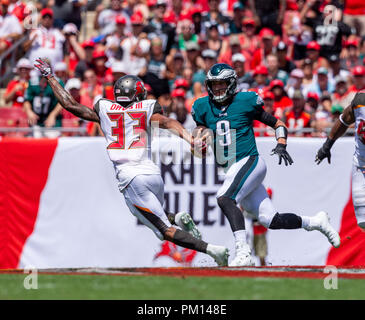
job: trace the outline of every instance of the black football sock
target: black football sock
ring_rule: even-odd
[[[244,217],[241,211],[236,205],[236,204],[235,200],[225,196],[220,196],[217,200],[219,206],[228,220],[230,224],[231,228],[233,232],[241,230],[245,230],[245,222]]]

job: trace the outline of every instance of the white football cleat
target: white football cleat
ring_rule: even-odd
[[[219,266],[228,266],[228,264],[229,250],[225,247],[208,244],[207,249],[207,254],[211,256]]]
[[[235,249],[236,251],[236,255],[229,265],[230,267],[245,266],[252,266],[256,265],[251,255],[251,250],[248,244],[246,243],[237,242],[236,245]]]
[[[337,231],[331,226],[329,217],[327,212],[321,211],[320,211],[312,218],[311,219],[310,226],[305,229],[309,231],[313,230],[317,230],[324,234],[328,239],[332,246],[336,247],[337,249],[340,245],[340,237]]]
[[[181,228],[183,230],[189,233],[194,237],[198,239],[202,239],[201,233],[196,226],[192,218],[189,213],[185,212],[180,212],[175,215],[175,224]]]

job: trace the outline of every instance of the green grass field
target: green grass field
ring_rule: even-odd
[[[0,300],[27,299],[124,299],[140,300],[144,299],[161,300],[169,299],[194,300],[214,299],[221,300],[230,299],[234,300],[291,299],[339,299],[350,300],[365,299],[365,279],[338,279],[338,290],[328,290],[324,289],[323,279],[276,278],[218,277],[179,277],[157,276],[124,276],[102,275],[52,275],[38,274],[38,289],[26,290],[23,285],[26,274],[0,274]]]

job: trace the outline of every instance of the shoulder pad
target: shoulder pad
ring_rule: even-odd
[[[365,90],[362,90],[357,93],[353,99],[352,104],[351,102],[352,107],[355,107],[359,105],[365,105]]]

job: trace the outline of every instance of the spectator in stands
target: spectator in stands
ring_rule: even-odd
[[[268,76],[268,72],[267,67],[263,65],[259,65],[254,69],[253,74],[254,81],[252,84],[251,88],[256,89],[255,91],[260,90],[258,89],[263,89],[268,86],[270,82],[269,83]]]
[[[179,21],[178,20],[177,28],[176,33],[177,31],[178,42],[177,46],[179,51],[180,50],[185,51],[186,49],[185,43],[189,41],[198,42],[198,38],[197,34],[194,33],[194,24],[188,19],[184,19]]]
[[[194,27],[194,31],[199,37],[204,34],[206,34],[206,32],[202,18],[202,9],[198,7],[194,7],[191,11],[191,17]],[[173,4],[177,2],[177,3],[181,3],[180,0],[174,0],[173,3]]]
[[[41,10],[40,14],[41,16],[40,23],[39,27],[31,31],[28,41],[24,45],[25,51],[28,51],[29,59],[32,65],[38,57],[47,57],[50,61],[53,68],[57,62],[61,62],[64,58],[65,46],[65,38],[61,31],[53,27],[53,12],[50,8],[46,8]]]
[[[308,92],[307,95],[304,111],[311,115],[314,114],[317,109],[319,105],[319,97],[317,93],[313,92]]]
[[[283,22],[284,15],[286,8],[286,0],[274,0],[270,1],[264,0],[248,0],[248,4],[251,11],[252,11],[257,25],[263,28],[268,28],[274,31],[278,35],[282,35],[282,29],[281,25]]]
[[[273,92],[274,96],[274,111],[281,119],[280,115],[282,115],[285,111],[286,110],[291,108],[293,104],[293,101],[288,97],[284,87],[284,82],[278,79],[275,79],[270,82],[270,90]]]
[[[329,58],[329,64],[330,68],[329,73],[329,79],[332,80],[336,77],[339,76],[345,78],[346,80],[350,77],[350,73],[349,71],[342,68],[341,65],[341,61],[339,56],[337,55],[331,55]]]
[[[186,129],[193,129],[195,128],[195,124],[193,119],[191,115],[187,110],[185,106],[185,102],[186,94],[184,90],[180,88],[176,88],[178,89],[174,89],[171,93],[172,101],[171,105],[167,108],[167,112],[168,116],[175,119],[181,123]]]
[[[349,90],[353,97],[358,91],[363,90],[365,89],[365,67],[363,66],[358,66],[352,69],[352,71],[353,84],[349,89]]]
[[[30,72],[33,68],[29,60],[25,58],[21,58],[18,62],[16,67],[17,73],[16,78],[10,81],[7,86],[6,91],[4,94],[4,100],[6,104],[11,103],[13,107],[23,107],[25,91],[28,85],[28,82],[30,78]]]
[[[63,26],[63,33],[66,39],[65,44],[65,57],[64,59],[67,64],[68,70],[71,76],[75,75],[74,74],[77,63],[81,60],[85,60],[85,50],[79,43],[77,38],[78,32],[76,25],[72,23],[69,23]]]
[[[127,74],[127,68],[124,64],[123,62],[115,60],[111,65],[112,77],[109,82],[103,83],[103,96],[104,98],[115,101],[114,96],[114,85],[117,80],[121,77]]]
[[[307,58],[303,60],[303,63],[302,68],[304,75],[303,82],[303,86],[305,91],[308,92],[308,88],[310,88],[314,83],[313,65],[312,61],[308,58]]]
[[[359,65],[363,65],[362,60],[359,55],[359,51],[358,46],[359,48],[359,43],[357,39],[350,39],[346,41],[346,45],[345,46],[347,50],[346,58],[342,59],[341,64],[342,68],[346,70],[350,70],[355,67]]]
[[[356,29],[356,33],[359,37],[360,36],[364,35],[365,31],[365,2],[362,0],[346,0],[345,3],[344,11],[344,15],[343,19],[345,23],[352,27]]]
[[[107,67],[106,63],[108,59],[106,55],[104,50],[100,49],[98,49],[93,51],[93,60],[92,58],[93,69],[96,75],[98,83],[101,84],[110,79],[111,75],[111,70]]]
[[[74,76],[80,79],[81,80],[83,80],[83,76],[85,72],[87,69],[91,69],[94,67],[93,62],[93,54],[95,46],[94,42],[90,40],[85,40],[81,45],[84,50],[85,54],[85,58],[80,60],[77,64],[75,68],[75,71]]]
[[[86,69],[84,76],[84,80],[82,83],[80,92],[81,100],[81,104],[82,104],[90,108],[92,108],[94,104],[94,99],[98,96],[102,95],[103,91],[103,87],[101,83],[98,82],[98,79],[96,74],[94,70],[92,69],[88,69],[87,71]]]
[[[171,58],[169,64],[166,60],[167,64],[167,71],[169,74],[169,83],[171,89],[175,80],[183,77],[184,65],[184,57],[182,53],[178,51],[174,55],[172,61]]]
[[[73,0],[69,1],[59,0],[51,0],[47,3],[50,8],[51,6],[54,13],[54,27],[59,29],[63,28],[65,24],[70,23],[74,23],[79,31],[80,29],[82,20],[81,15],[81,11],[82,7],[87,5],[88,0]]]
[[[66,63],[64,62],[59,62],[55,64],[54,70],[55,74],[58,78],[62,80],[63,83],[66,83],[69,77],[68,73],[68,69]]]
[[[25,18],[29,13],[27,9],[25,8],[27,8],[26,4],[19,0],[9,0],[9,2],[8,13],[13,15],[17,17],[20,22],[22,23]]]
[[[161,39],[164,54],[168,55],[174,43],[175,39],[175,27],[168,23],[164,21],[164,16],[167,6],[167,0],[157,0],[156,4],[153,11],[153,15],[152,19],[148,22],[147,26],[144,27],[143,32],[147,33],[150,40],[157,37]]]
[[[222,46],[222,38],[220,34],[219,33],[219,26],[217,23],[207,22],[204,24],[206,25],[207,35],[207,43],[208,49],[214,50],[218,54],[220,53]]]
[[[331,110],[332,106],[331,97],[328,95],[323,95],[320,100],[320,103],[318,107],[312,116],[311,125],[314,129],[315,130],[312,134],[312,136],[322,137],[326,137],[325,130],[325,129],[331,126],[332,119]]]
[[[306,51],[307,59],[308,57],[311,61],[313,66],[313,70],[316,72],[318,68],[323,67],[328,67],[328,63],[325,58],[321,57],[320,56],[320,52],[321,48],[319,44],[315,41],[311,41],[307,44]]]
[[[239,35],[241,46],[244,51],[247,52],[248,55],[252,57],[255,51],[259,48],[260,44],[260,40],[259,36],[255,35],[255,20],[251,18],[244,18],[242,22],[242,34]]]
[[[35,76],[30,78],[25,94],[24,110],[27,115],[30,126],[37,126],[49,128],[52,127],[61,127],[61,118],[60,114],[62,109],[62,107],[59,103],[47,81],[44,77],[40,76]],[[58,79],[59,83],[64,86],[62,80]]]
[[[292,109],[285,112],[284,115],[283,120],[288,128],[289,132],[294,129],[298,131],[294,134],[297,136],[302,136],[305,134],[300,129],[306,128],[310,128],[310,124],[311,116],[304,111],[305,101],[303,94],[298,90],[293,93],[292,98],[293,105]]]
[[[341,21],[339,21],[335,11],[333,10],[337,10],[335,6],[331,5],[327,5],[323,10],[323,15],[320,19],[313,21],[312,26],[314,38],[320,46],[320,53],[321,57],[328,59],[332,54],[340,55],[342,48],[342,38],[350,35],[351,31],[350,27],[345,24]]]
[[[188,67],[192,69],[194,73],[199,71],[199,70],[204,68],[204,62],[201,56],[200,55],[200,49],[199,45],[195,42],[190,41],[186,43],[186,54],[187,58],[186,63],[186,67]]]
[[[332,118],[331,119],[331,123],[333,124],[339,117],[343,112],[344,108],[340,105],[338,105],[334,104],[331,109]]]
[[[315,92],[321,97],[324,94],[330,94],[334,92],[334,87],[333,82],[329,80],[328,73],[328,69],[324,67],[322,67],[318,69],[317,76],[317,81],[314,81],[307,89],[308,91]]]
[[[339,75],[334,78],[335,88],[334,92],[331,97],[332,99],[332,103],[336,105],[339,105],[345,108],[351,103],[352,96],[353,95],[349,94],[348,88],[347,79],[342,77]]]
[[[203,22],[208,22],[211,24],[218,25],[218,31],[221,36],[226,36],[229,32],[229,24],[230,20],[228,17],[221,13],[219,6],[220,0],[208,0],[208,2],[209,10],[203,14]]]
[[[281,80],[284,84],[285,85],[288,79],[288,73],[283,70],[279,69],[279,64],[278,57],[274,54],[268,54],[266,58],[266,63],[269,74],[269,80],[273,80],[277,79]]]
[[[175,80],[173,85],[173,89],[182,89],[186,92],[188,91],[189,87],[189,83],[186,79],[182,78],[179,78]]]
[[[163,42],[159,37],[155,37],[155,38],[151,40],[151,53],[149,62],[147,66],[147,72],[143,79],[147,83],[151,86],[156,97],[169,93],[169,89],[168,80],[166,74],[166,70],[165,55],[163,49]]]
[[[243,54],[239,53],[237,53],[232,56],[232,65],[237,75],[237,90],[240,91],[247,91],[251,86],[254,81],[254,80],[250,73],[246,72],[245,69],[245,62],[246,60]]]
[[[290,77],[287,83],[286,92],[287,90],[288,96],[292,96],[295,90],[300,90],[304,96],[306,93],[304,90],[303,83],[304,73],[301,69],[297,68],[298,69],[294,69],[290,74]]]
[[[286,15],[285,20],[283,27],[284,35],[284,40],[288,39],[293,45],[293,61],[301,61],[306,58],[306,47],[308,43],[312,40],[312,30],[309,26],[304,23],[305,18],[304,15],[303,8],[306,4],[306,0],[297,0],[296,3],[297,7],[296,10],[292,10],[288,11]]]
[[[98,5],[96,9],[96,13],[94,21],[94,29],[98,30],[100,34],[105,36],[114,32],[115,28],[115,22],[117,16],[122,16],[126,19],[127,23],[127,30],[131,29],[130,28],[130,20],[128,15],[125,11],[122,6],[122,0],[110,0],[110,8],[105,8],[103,4]]]
[[[243,4],[239,1],[238,1],[233,4],[233,17],[229,24],[229,30],[230,34],[239,34],[243,32],[242,23],[242,21],[244,17],[244,8]]]
[[[247,51],[243,50],[241,44],[240,39],[238,35],[234,34],[229,37],[224,43],[218,61],[221,63],[225,63],[229,65],[232,65],[232,56],[239,53],[245,56],[245,69],[249,69],[250,64],[249,63],[249,59],[251,58]],[[228,41],[228,46],[227,44]]]
[[[258,48],[254,53],[251,63],[251,69],[253,69],[257,66],[261,64],[265,64],[266,66],[266,59],[268,55],[274,52],[274,32],[270,29],[265,28],[260,30],[259,36],[262,42],[262,47]]]
[[[296,67],[295,65],[288,56],[288,48],[286,44],[282,41],[280,41],[277,46],[276,49],[276,54],[278,61],[278,67],[279,69],[284,71],[288,74],[290,74]]]
[[[193,85],[198,82],[204,85],[206,79],[206,75],[210,68],[216,63],[217,63],[217,52],[211,49],[206,49],[202,52],[201,56],[203,60],[203,68],[198,70],[194,73],[192,81]]]
[[[364,62],[365,58],[365,35],[361,37],[359,52],[360,51],[359,57],[360,56],[361,59],[363,59],[363,62]],[[365,63],[364,63],[362,64],[365,64]]]
[[[10,3],[9,0],[1,0],[0,21],[0,54],[6,50],[11,46],[13,42],[20,38],[23,32],[23,29],[18,19],[15,15],[8,13],[8,8]]]
[[[122,60],[123,56],[123,52],[121,46],[121,42],[128,36],[125,30],[126,25],[127,21],[125,17],[123,16],[117,16],[115,22],[116,23],[115,30],[114,32],[106,37],[105,51],[108,58],[108,61],[112,64],[115,59],[118,60]]]
[[[81,86],[81,81],[77,78],[72,78],[67,81],[65,85],[65,89],[70,93],[75,100],[76,102],[80,103],[81,101],[81,96],[80,92]],[[71,119],[74,123],[73,128],[76,124],[78,127],[79,123],[79,118],[63,108],[62,109],[62,121],[64,124],[64,120],[66,120],[65,122],[69,123],[71,121],[66,121]]]
[[[121,43],[121,47],[123,54],[123,58],[121,60],[128,69],[128,74],[139,76],[144,76],[147,71],[147,59],[149,56],[150,47],[151,45],[146,33],[142,32],[144,27],[143,22],[143,18],[138,14],[133,14],[131,18],[132,30],[132,34],[124,39]]]

